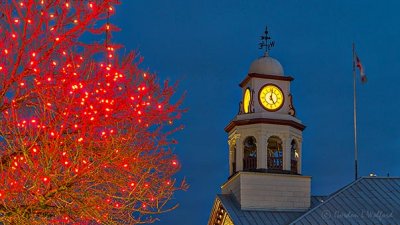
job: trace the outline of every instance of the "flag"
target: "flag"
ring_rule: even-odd
[[[362,83],[366,83],[367,82],[367,78],[364,71],[364,68],[358,56],[357,55],[356,53],[355,55],[356,67],[358,67],[360,72],[361,80]]]

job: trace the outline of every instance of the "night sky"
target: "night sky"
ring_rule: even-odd
[[[123,30],[113,36],[114,41],[123,43],[127,50],[136,50],[145,58],[142,67],[157,73],[160,78],[179,82],[177,97],[187,92],[183,107],[189,109],[180,122],[187,127],[175,136],[179,142],[175,150],[183,164],[177,179],[186,178],[191,187],[188,191],[177,193],[173,201],[180,204],[178,209],[161,216],[160,225],[206,224],[216,194],[220,192],[220,185],[226,181],[228,176],[228,154],[227,135],[223,129],[238,112],[238,105],[241,100],[241,90],[238,85],[245,77],[251,62],[263,54],[258,48],[259,37],[267,24],[276,45],[269,54],[281,62],[286,74],[294,77],[291,88],[298,117],[307,127],[303,134],[303,174],[312,176],[312,194],[329,194],[351,182],[354,178],[353,121],[352,41],[356,43],[356,50],[365,68],[369,83],[363,85],[358,81],[358,127],[360,175],[365,176],[372,172],[380,176],[400,176],[400,106],[399,102],[400,64],[400,2],[394,0],[381,2],[369,0],[348,1],[294,0],[254,0],[250,1],[228,0],[157,0],[124,0],[122,6],[117,7],[117,12],[112,21]]]

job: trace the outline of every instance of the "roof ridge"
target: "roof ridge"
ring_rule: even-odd
[[[389,177],[385,176],[363,176],[360,178],[369,179],[400,179],[400,176],[393,176]]]
[[[365,178],[366,177],[360,177],[360,178],[352,182],[346,186],[336,192],[332,195],[330,196],[320,204],[318,205],[306,212],[304,214],[297,218],[289,224],[295,224],[293,223],[297,222],[303,218],[323,205],[324,205],[332,199],[343,192],[351,187],[357,183]]]

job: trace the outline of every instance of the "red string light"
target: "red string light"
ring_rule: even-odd
[[[154,222],[155,217],[147,218],[146,214],[156,214],[170,209],[160,207],[168,202],[175,191],[187,188],[185,184],[175,185],[174,175],[179,169],[178,161],[170,149],[171,135],[178,129],[171,125],[181,115],[180,102],[174,103],[170,100],[176,90],[176,86],[160,85],[155,74],[141,70],[138,65],[136,53],[121,55],[116,44],[112,43],[111,34],[115,27],[109,23],[109,16],[114,14],[117,0],[72,1],[60,0],[49,1],[41,0],[39,6],[35,0],[14,1],[6,0],[0,7],[5,16],[0,19],[0,55],[0,84],[2,88],[0,92],[0,132],[5,135],[0,141],[0,213],[2,222],[13,224],[63,224],[67,223],[92,224],[109,224],[118,220],[133,224]],[[81,43],[80,36],[93,34],[93,42]],[[97,34],[106,34],[106,39],[103,44],[97,40]],[[132,212],[139,212],[140,217],[131,217]]]

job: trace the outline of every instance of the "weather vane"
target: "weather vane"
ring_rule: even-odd
[[[268,36],[268,27],[266,26],[264,34],[265,34],[260,37],[259,49],[263,49],[265,46],[265,55],[268,55],[269,50],[273,47],[274,47],[275,43],[275,42],[270,39],[272,38]]]

